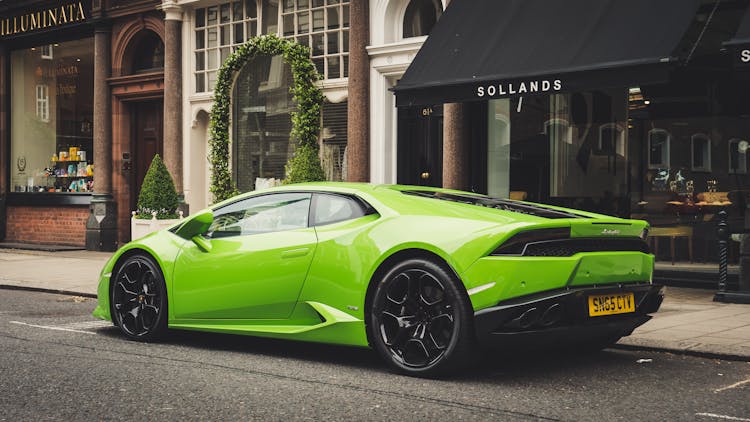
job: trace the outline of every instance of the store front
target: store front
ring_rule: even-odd
[[[405,110],[437,103],[457,103],[466,130],[459,136],[443,140],[443,154],[462,143],[469,152],[465,158],[458,157],[457,174],[442,173],[459,184],[450,186],[500,196],[559,205],[613,215],[650,221],[653,252],[661,261],[716,262],[715,231],[719,211],[726,210],[733,230],[743,228],[746,196],[750,189],[747,151],[750,138],[750,104],[745,97],[750,88],[747,69],[741,66],[741,50],[729,50],[725,44],[736,34],[750,2],[680,1],[574,1],[557,4],[511,1],[481,3],[453,0],[395,90],[397,105]],[[733,243],[729,258],[736,263],[739,244]],[[445,112],[444,120],[457,119]]]
[[[156,11],[157,1],[109,2],[105,5],[87,0],[72,0],[67,2],[20,1],[0,6],[0,60],[0,93],[2,97],[0,127],[0,241],[13,245],[37,244],[111,250],[130,237],[128,220],[147,166],[154,154],[162,152],[164,77],[164,13]]]

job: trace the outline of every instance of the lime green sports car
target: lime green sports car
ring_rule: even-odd
[[[217,332],[372,347],[396,370],[410,375],[433,376],[463,366],[480,345],[538,344],[545,341],[568,341],[574,344],[605,347],[649,320],[663,300],[663,288],[651,283],[654,259],[646,244],[647,223],[538,204],[494,198],[460,191],[412,186],[335,183],[289,185],[240,195],[189,217],[173,227],[130,242],[114,254],[102,271],[94,316],[114,322],[128,339],[153,340],[168,328]]]

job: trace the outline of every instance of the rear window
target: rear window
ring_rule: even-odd
[[[434,191],[410,190],[404,190],[403,194],[418,196],[485,207],[526,214],[540,217],[553,219],[568,218],[586,218],[583,216],[564,211],[556,210],[547,208],[533,204],[523,203],[480,195],[463,194]]]

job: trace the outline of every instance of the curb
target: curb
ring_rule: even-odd
[[[39,292],[55,294],[67,295],[71,295],[92,298],[97,298],[97,294],[79,292],[61,289],[52,289],[36,287],[0,284],[0,289],[9,290]]]
[[[693,350],[676,348],[651,346],[641,345],[621,344],[617,343],[608,347],[615,349],[634,351],[665,352],[680,355],[699,357],[711,359],[729,360],[731,361],[750,362],[750,356],[746,356],[735,354]]]

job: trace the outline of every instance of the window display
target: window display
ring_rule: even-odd
[[[11,187],[14,192],[89,192],[93,190],[94,173],[93,132],[93,38],[78,40],[18,50],[11,52],[11,155],[12,159],[11,176]]]

